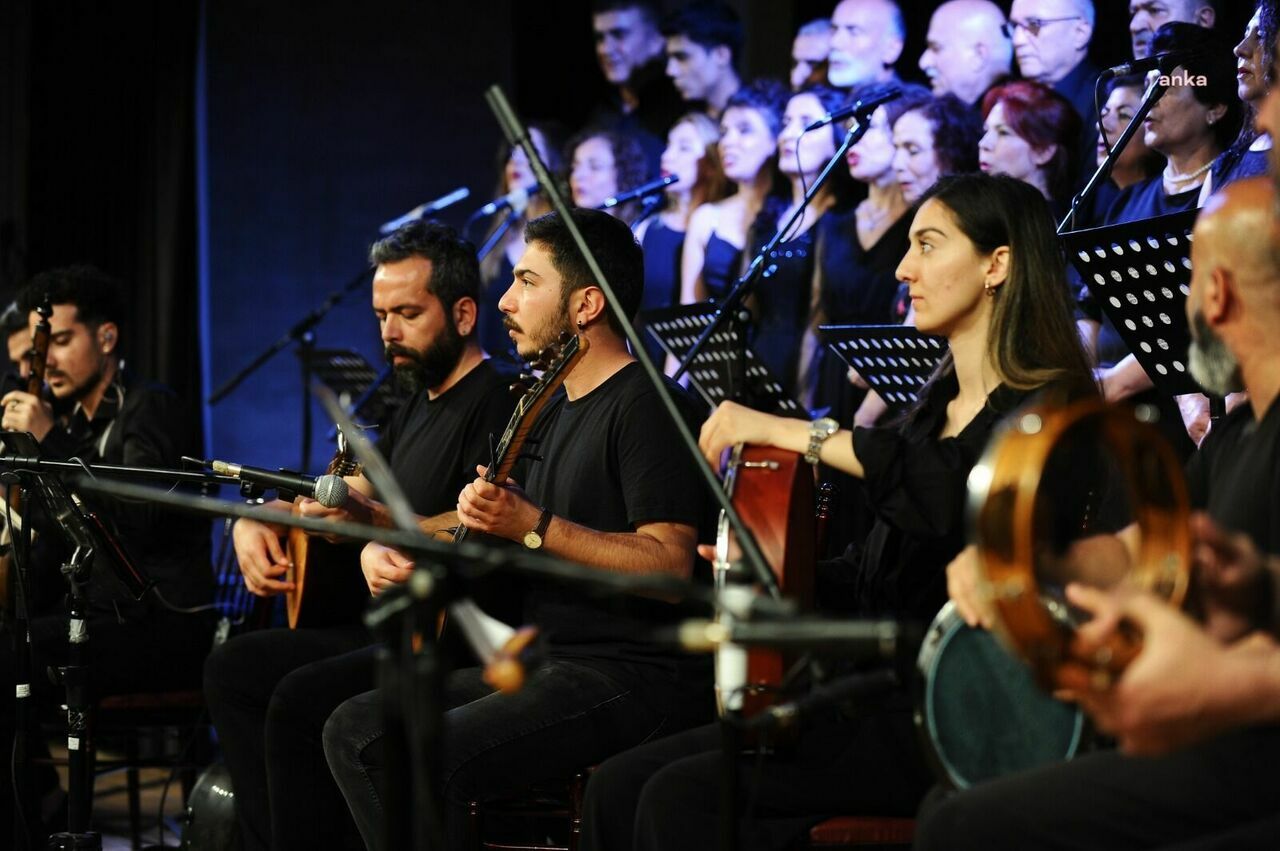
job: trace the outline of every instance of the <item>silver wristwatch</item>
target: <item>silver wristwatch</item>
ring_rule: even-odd
[[[838,431],[839,425],[835,419],[828,417],[824,417],[813,421],[809,425],[809,443],[803,459],[810,464],[815,465],[819,464],[821,447],[826,440]]]

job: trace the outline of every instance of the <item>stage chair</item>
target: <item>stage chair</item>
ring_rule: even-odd
[[[905,818],[854,816],[847,816],[828,819],[810,829],[808,847],[815,849],[847,848],[880,849],[909,848],[913,842],[915,823],[913,819]]]
[[[484,803],[474,801],[469,804],[469,848],[473,851],[576,851],[581,831],[582,807],[586,784],[594,767],[579,772],[568,782],[541,784],[527,796]],[[525,840],[521,843],[515,840],[499,841],[486,838],[486,823],[488,819],[552,826],[552,830],[546,831],[539,829],[536,834],[555,838],[564,837],[564,845]]]

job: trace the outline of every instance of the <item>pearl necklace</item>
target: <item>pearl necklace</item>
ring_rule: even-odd
[[[1162,179],[1169,184],[1179,185],[1188,183],[1202,176],[1212,167],[1214,160],[1210,160],[1209,162],[1192,172],[1180,176],[1170,175],[1168,165],[1162,175]]]

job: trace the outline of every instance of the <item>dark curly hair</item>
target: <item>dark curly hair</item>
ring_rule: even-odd
[[[17,304],[22,316],[26,317],[41,304],[47,293],[52,305],[70,304],[76,308],[76,320],[94,331],[103,324],[114,323],[120,330],[121,341],[128,338],[124,330],[125,314],[123,303],[123,286],[121,282],[95,266],[84,263],[48,270],[35,276],[18,294]]]
[[[1277,58],[1277,40],[1280,36],[1280,4],[1273,0],[1259,0],[1256,7],[1259,14],[1258,36],[1260,44],[1265,83],[1269,88],[1277,83],[1274,66]]]
[[[1050,196],[1057,204],[1069,201],[1075,185],[1075,172],[1079,158],[1077,150],[1081,126],[1080,118],[1069,101],[1053,89],[1037,81],[1021,80],[994,87],[987,92],[982,101],[982,113],[985,118],[997,104],[1002,104],[1005,121],[1012,130],[1032,147],[1042,150],[1053,146],[1056,150],[1052,158],[1043,166]]]
[[[609,145],[614,161],[616,186],[617,192],[621,193],[640,186],[650,178],[649,163],[639,142],[631,136],[616,131],[597,128],[589,128],[572,137],[566,146],[564,159],[567,169],[572,170],[573,154],[579,146],[592,139],[603,139]],[[614,208],[615,214],[624,221],[631,221],[636,211],[636,203],[630,203]]]
[[[916,111],[929,122],[934,141],[934,153],[939,165],[939,172],[943,175],[967,173],[976,171],[978,166],[977,147],[982,132],[981,123],[975,111],[954,95],[949,94],[939,97],[932,97],[917,106],[903,110],[902,115]]]
[[[783,114],[787,102],[792,94],[789,88],[780,81],[770,78],[758,78],[746,84],[726,101],[725,111],[733,107],[753,109],[760,114],[771,133],[776,137],[781,131]]]

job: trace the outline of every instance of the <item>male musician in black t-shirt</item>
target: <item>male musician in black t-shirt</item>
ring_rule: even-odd
[[[514,268],[514,282],[499,304],[519,352],[527,357],[569,330],[585,339],[590,347],[565,381],[563,395],[539,422],[538,460],[520,483],[501,487],[476,478],[458,497],[459,521],[471,528],[598,569],[621,573],[690,576],[706,500],[694,466],[678,452],[676,430],[609,312],[604,297],[559,216],[550,213],[526,227],[527,250]],[[601,601],[549,584],[530,591],[525,615],[546,634],[549,661],[530,672],[521,692],[497,697],[481,680],[480,669],[457,670],[447,677],[441,767],[448,848],[462,847],[467,802],[518,792],[537,781],[566,777],[619,751],[710,716],[705,662],[687,659],[651,644],[652,626],[671,616],[667,605],[650,600]],[[371,692],[348,701],[333,714],[324,731],[325,752],[368,847],[383,848],[384,798],[388,786],[408,779],[387,776],[379,693]],[[577,211],[573,215],[628,315],[641,303],[642,255],[627,227],[601,212]],[[678,398],[690,401],[677,387],[669,384]]]
[[[378,444],[426,530],[455,526],[457,491],[474,476],[474,465],[488,459],[490,436],[501,433],[515,404],[507,377],[493,368],[480,348],[475,333],[479,274],[474,247],[442,225],[415,221],[372,246],[373,305],[388,359],[394,364],[399,385],[412,394],[394,416]],[[236,792],[236,813],[246,849],[314,848],[335,844],[347,822],[345,808],[317,746],[321,726],[337,702],[373,687],[373,661],[369,637],[361,625],[249,632],[211,653],[205,671],[205,691]],[[241,519],[233,530],[237,556],[248,589],[261,596],[279,595],[292,587],[284,578],[288,560],[282,544],[283,528]],[[361,475],[347,478],[353,493],[346,507],[328,510],[313,500],[303,500],[302,515],[381,522],[388,508],[375,500],[372,484]],[[375,593],[405,572],[395,563],[364,564],[368,588]],[[349,550],[346,570],[357,570],[359,547]],[[273,823],[295,825],[289,831],[272,831]],[[311,567],[312,572],[339,567],[331,563]]]
[[[74,266],[46,271],[32,280],[19,296],[18,308],[33,330],[38,318],[35,309],[48,297],[52,305],[49,345],[45,357],[47,393],[37,395],[15,389],[0,397],[3,414],[0,429],[31,433],[39,442],[42,457],[52,460],[81,459],[84,463],[176,468],[183,453],[197,452],[199,443],[193,410],[171,389],[142,379],[125,370],[122,357],[128,338],[120,284],[92,266]],[[178,612],[175,607],[198,609],[212,602],[213,591],[208,522],[192,516],[174,514],[144,502],[94,497],[84,503],[102,519],[137,569],[156,582],[154,593],[137,602],[120,583],[112,566],[120,564],[99,543],[84,590],[88,599],[88,673],[92,696],[194,688],[212,637],[213,621],[210,611]],[[46,675],[49,667],[68,664],[67,582],[60,569],[72,551],[39,503],[28,501],[24,516],[38,534],[31,547],[23,593],[31,620],[31,694],[50,719],[64,692]],[[0,838],[9,839],[13,797],[9,759],[15,708],[13,698],[0,702],[0,752],[5,767],[0,773]],[[10,628],[0,634],[0,683],[12,696],[14,667]],[[51,771],[35,781],[33,796],[51,791]],[[41,830],[32,807],[40,801],[27,801],[28,827],[33,835]]]
[[[1205,389],[1223,396],[1242,382],[1250,401],[1215,424],[1186,469],[1192,504],[1206,513],[1192,525],[1197,538],[1193,551],[1200,624],[1150,596],[1110,596],[1092,589],[1070,590],[1072,602],[1102,615],[1082,632],[1097,641],[1124,616],[1143,633],[1143,649],[1112,686],[1076,683],[1078,699],[1104,732],[1117,736],[1121,750],[1092,753],[1073,761],[977,785],[930,811],[916,839],[919,849],[1053,848],[1058,849],[1273,849],[1280,834],[1280,667],[1280,607],[1275,596],[1280,570],[1244,569],[1237,558],[1224,564],[1224,552],[1258,548],[1275,567],[1280,545],[1280,343],[1274,331],[1280,320],[1280,266],[1274,251],[1280,236],[1274,217],[1275,193],[1267,179],[1234,182],[1206,204],[1194,230],[1189,318],[1194,333],[1189,368]],[[953,596],[973,621],[982,616],[981,605],[953,563],[949,573]],[[1248,536],[1253,545],[1232,542],[1232,536]]]

